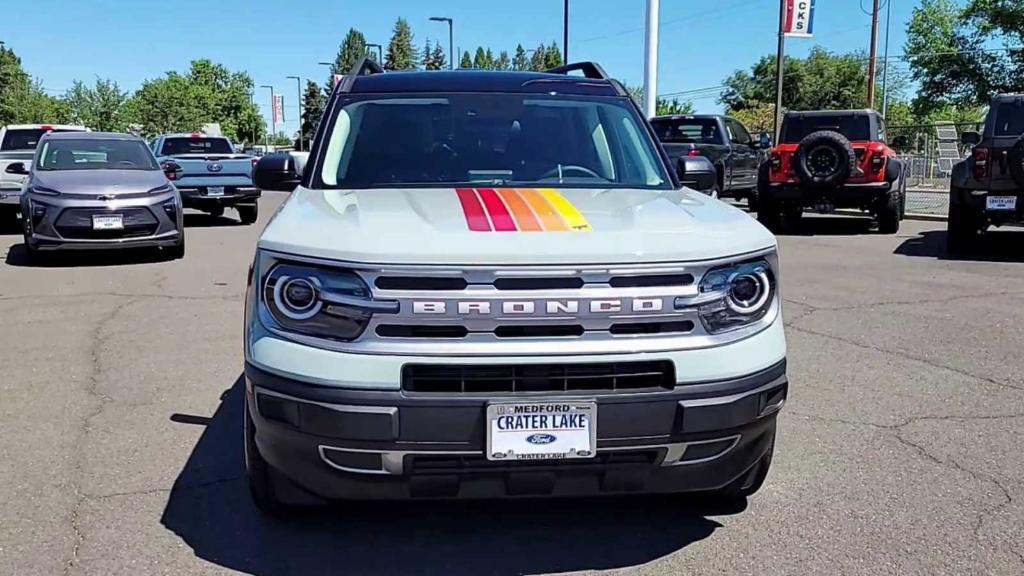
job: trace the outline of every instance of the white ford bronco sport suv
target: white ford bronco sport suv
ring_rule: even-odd
[[[261,510],[274,514],[301,505],[339,499],[464,498],[694,492],[741,500],[761,487],[772,459],[777,415],[787,396],[786,349],[781,311],[776,238],[738,209],[680,186],[651,128],[623,87],[592,63],[574,64],[543,73],[478,71],[385,73],[372,61],[363,61],[333,90],[310,154],[277,154],[260,159],[253,178],[262,190],[292,191],[259,238],[245,305],[245,454],[252,495]]]

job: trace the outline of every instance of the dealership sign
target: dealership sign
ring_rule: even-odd
[[[786,36],[805,37],[809,37],[813,36],[814,0],[783,0],[786,5],[786,15],[783,28],[783,32]]]

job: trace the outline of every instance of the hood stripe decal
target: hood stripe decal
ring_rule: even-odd
[[[457,188],[456,191],[466,219],[469,230],[474,231],[491,231],[490,224],[477,195],[473,189],[465,188]]]
[[[558,191],[548,188],[544,188],[538,190],[560,215],[564,219],[570,230],[575,231],[591,231],[592,229],[589,223],[574,205],[562,196]]]
[[[479,188],[475,190],[481,199],[493,225],[493,229],[500,232],[517,231],[516,224],[504,203],[493,188]]]
[[[517,189],[498,189],[497,191],[513,215],[520,231],[529,232],[538,231],[542,231],[543,229],[530,207],[522,197]]]
[[[549,188],[536,189],[532,188],[455,188],[456,192],[470,231],[562,231],[585,232],[592,231],[590,224],[578,209],[557,190]]]
[[[518,192],[530,207],[532,211],[538,218],[544,230],[549,231],[565,231],[569,229],[553,208],[536,189],[517,189]]]

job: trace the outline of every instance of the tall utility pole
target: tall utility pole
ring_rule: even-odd
[[[881,111],[883,119],[885,118],[887,113],[888,99],[889,94],[887,88],[888,68],[889,46],[891,8],[892,0],[886,0],[886,18],[885,41],[883,61],[882,96],[882,109]]]
[[[780,13],[778,33],[777,65],[776,68],[776,92],[775,115],[773,133],[773,142],[778,142],[780,137],[780,130],[782,122],[784,74],[785,68],[784,64],[785,44],[785,25],[787,17],[787,4],[786,0],[780,0]]]
[[[656,115],[658,50],[658,37],[660,0],[647,0],[645,58],[644,83],[644,111],[647,119]]]
[[[877,43],[878,16],[879,10],[879,0],[873,0],[870,48],[867,77],[867,98],[868,108],[874,108]]]
[[[286,79],[295,79],[297,84],[298,121],[298,135],[299,151],[303,151],[302,117],[303,115],[303,97],[301,85],[301,78],[297,76],[287,76]]]
[[[569,0],[564,0],[563,21],[563,62],[567,65],[569,62],[568,57],[569,33]]]

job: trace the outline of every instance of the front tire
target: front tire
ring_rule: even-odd
[[[777,201],[769,196],[760,198],[759,197],[757,209],[757,218],[760,223],[771,231],[776,232],[780,230],[781,226],[781,207]]]
[[[258,204],[251,205],[240,205],[236,207],[241,223],[247,225],[255,223],[258,218]]]
[[[951,254],[971,248],[975,245],[980,229],[976,222],[975,215],[966,205],[958,203],[950,203],[947,226],[946,251]]]
[[[886,198],[882,200],[879,207],[877,216],[879,232],[883,234],[894,234],[898,232],[902,215],[902,198],[904,194],[898,189],[888,193]]]

